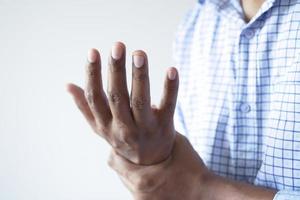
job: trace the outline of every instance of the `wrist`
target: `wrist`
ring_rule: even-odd
[[[188,139],[184,136],[180,134],[177,134],[175,145],[180,146],[182,151],[184,149],[185,153],[183,153],[186,157],[186,162],[182,163],[187,167],[183,172],[180,166],[180,169],[181,173],[176,173],[183,175],[178,177],[186,185],[185,200],[196,200],[208,199],[207,196],[208,192],[207,191],[210,184],[211,186],[214,181],[212,181],[218,177],[214,174],[207,168],[198,154],[193,148]]]

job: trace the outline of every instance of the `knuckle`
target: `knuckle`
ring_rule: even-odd
[[[116,104],[120,104],[121,102],[121,94],[117,92],[111,91],[109,91],[108,94],[108,98],[111,103]]]
[[[146,104],[147,100],[141,97],[134,97],[132,100],[132,104],[133,108],[137,109],[138,110],[143,110]]]
[[[91,64],[89,65],[88,66],[87,73],[90,78],[93,78],[97,76],[98,74],[98,70],[97,66]]]
[[[148,79],[148,75],[145,71],[144,73],[134,73],[133,76],[134,80],[141,82],[146,81]]]
[[[93,107],[97,101],[98,101],[100,97],[100,93],[96,90],[95,89],[92,89],[88,90],[85,94],[87,100],[89,104],[91,104]]]

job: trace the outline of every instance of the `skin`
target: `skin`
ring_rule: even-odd
[[[117,172],[125,185],[131,192],[135,200],[180,200],[184,199],[189,200],[257,200],[269,200],[274,199],[275,191],[268,189],[240,182],[235,181],[218,176],[209,171],[191,145],[187,139],[181,135],[177,134],[173,151],[169,159],[159,164],[148,166],[142,166],[134,164],[120,156],[114,151],[112,151],[109,161],[109,165]]]
[[[120,155],[134,163],[142,165],[149,165],[158,163],[168,158],[173,147],[176,134],[173,123],[173,116],[175,108],[179,81],[175,67],[168,70],[168,74],[175,74],[174,81],[166,77],[163,96],[160,105],[156,108],[150,106],[150,89],[148,73],[147,55],[142,51],[135,51],[132,56],[140,56],[144,58],[145,62],[143,66],[139,68],[132,66],[133,76],[131,93],[130,97],[127,88],[125,62],[125,45],[121,43],[116,44],[122,53],[121,59],[117,60],[110,56],[109,66],[107,96],[102,88],[101,67],[101,61],[99,53],[96,49],[92,49],[90,53],[95,60],[86,64],[86,85],[85,90],[73,84],[68,84],[67,88],[74,98],[76,104],[94,131],[106,140],[114,149]]]
[[[253,18],[264,2],[266,0],[241,0],[241,3],[243,10],[245,18],[245,21],[248,22]]]
[[[153,107],[150,103],[150,88],[146,53],[142,51],[135,51],[133,55],[142,56],[145,61],[144,65],[138,69],[133,63],[132,70],[132,86],[130,96],[127,89],[125,63],[125,45],[117,42],[116,46],[121,49],[122,55],[119,59],[109,58],[108,86],[106,94],[102,88],[101,61],[99,53],[95,48],[91,50],[86,69],[86,86],[84,90],[73,84],[68,84],[67,89],[73,97],[76,104],[94,131],[108,142],[112,147],[110,158],[108,162],[109,166],[117,172],[120,178],[136,200],[197,200],[205,199],[210,200],[237,200],[241,199],[246,200],[273,200],[276,191],[227,179],[213,174],[204,164],[187,139],[174,129],[173,118],[179,82],[179,77],[175,68],[170,68],[166,77],[163,96],[160,105]]]

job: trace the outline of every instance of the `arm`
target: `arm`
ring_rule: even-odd
[[[207,181],[206,187],[204,187],[208,190],[205,190],[204,196],[210,198],[203,198],[206,199],[223,199],[237,200],[241,199],[246,200],[270,200],[274,198],[276,192],[273,190],[248,184],[231,180],[219,176],[213,175],[211,176],[214,177]]]
[[[136,165],[123,158],[113,151],[112,151],[109,164],[119,175],[126,186],[132,193],[136,200],[166,200],[170,199],[175,200],[199,200],[203,199],[208,200],[257,200],[272,200],[276,192],[273,190],[231,180],[215,175],[207,169],[198,155],[184,136],[177,134],[173,151],[170,158],[162,163],[150,166],[142,166]]]

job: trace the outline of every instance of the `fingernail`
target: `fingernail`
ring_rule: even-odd
[[[135,67],[139,68],[143,66],[145,61],[145,60],[144,56],[140,55],[134,55],[133,57],[134,65]]]
[[[93,63],[95,63],[97,60],[97,55],[98,57],[96,50],[94,49],[90,49],[88,53],[88,62]]]
[[[175,70],[174,69],[170,69],[168,72],[168,78],[171,80],[175,80],[177,74]]]
[[[116,43],[112,48],[112,58],[116,60],[118,60],[122,57],[123,51],[123,49],[120,44]]]

